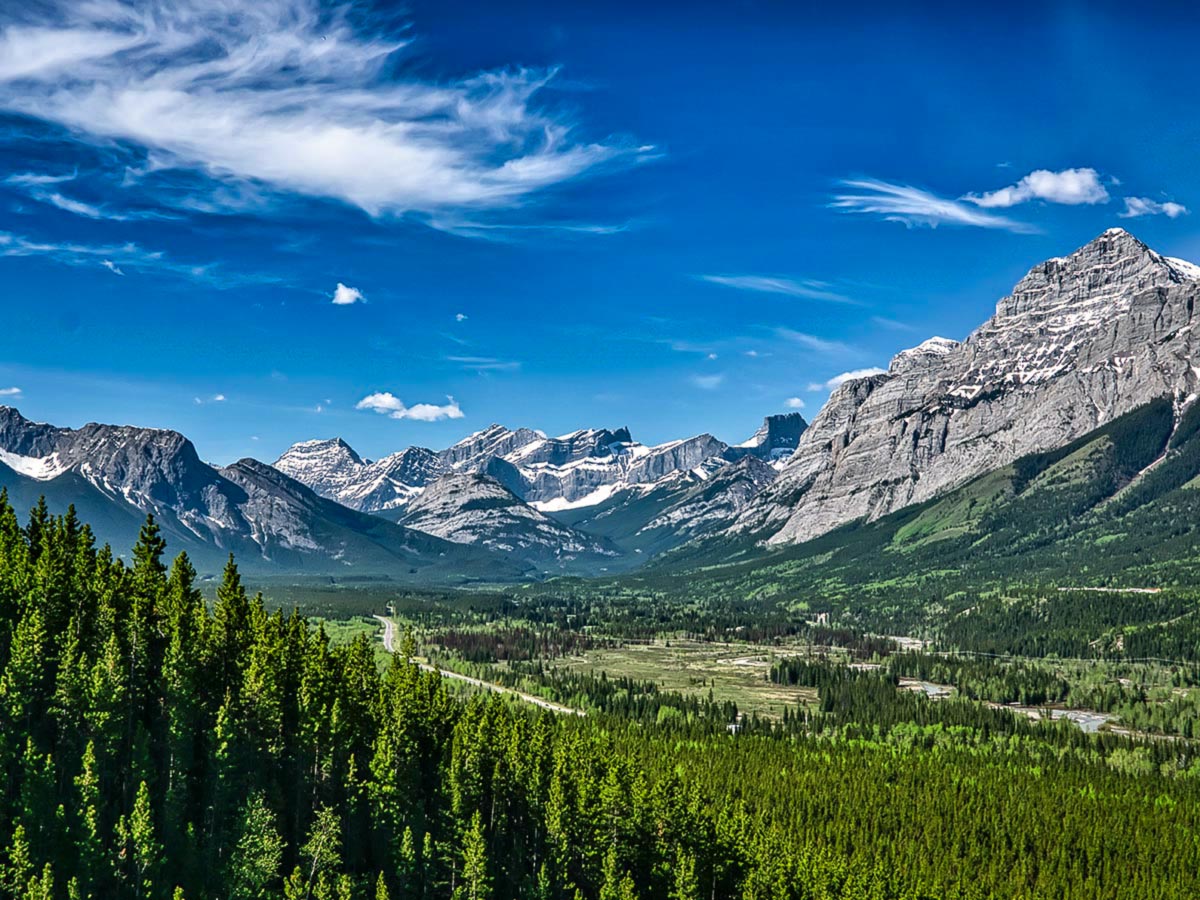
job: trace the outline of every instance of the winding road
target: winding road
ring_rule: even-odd
[[[416,663],[423,670],[429,672],[437,672],[443,677],[467,683],[477,688],[501,694],[508,694],[539,707],[559,714],[585,716],[585,711],[557,704],[538,697],[503,686],[423,663]],[[392,620],[384,616],[374,615],[384,628],[382,639],[385,649],[389,652],[396,652],[394,645],[396,636],[396,626]]]

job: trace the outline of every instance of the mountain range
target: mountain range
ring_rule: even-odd
[[[1170,425],[1147,471],[1161,462],[1200,391],[1200,348],[1193,333],[1200,267],[1156,253],[1124,230],[1112,228],[1070,255],[1039,263],[998,303],[995,315],[962,342],[936,337],[895,355],[886,371],[840,384],[810,425],[797,413],[768,417],[753,437],[735,446],[704,434],[651,447],[634,440],[628,428],[584,429],[553,438],[533,429],[492,425],[440,451],[411,446],[372,462],[339,438],[295,443],[270,466],[250,459],[219,468],[203,463],[188,439],[172,431],[91,424],[75,430],[31,422],[14,409],[0,407],[0,481],[17,505],[30,505],[41,494],[56,508],[72,502],[105,541],[126,548],[146,512],[155,515],[176,545],[210,568],[232,551],[248,566],[270,572],[373,573],[416,582],[505,581],[561,573],[592,574],[630,570],[656,558],[664,570],[725,559],[735,564],[856,528],[946,500],[965,487],[1039,454],[1054,453],[1145,409],[1165,409]],[[1126,489],[1149,475],[1124,469],[1109,487]]]

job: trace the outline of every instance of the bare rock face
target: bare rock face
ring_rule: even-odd
[[[436,480],[408,505],[401,523],[405,526],[457,543],[476,545],[542,564],[615,557],[615,552],[603,541],[584,534],[555,521],[527,504],[493,478],[480,473],[450,473]]]
[[[1036,265],[997,306],[996,314],[962,343],[936,338],[896,355],[886,373],[852,381],[839,387],[800,439],[796,451],[775,482],[751,501],[731,529],[758,534],[772,544],[804,541],[858,518],[874,519],[907,505],[923,501],[1026,454],[1056,448],[1157,397],[1170,396],[1182,405],[1198,393],[1200,349],[1193,331],[1195,303],[1200,295],[1200,267],[1161,256],[1122,229],[1111,229],[1069,256]]]
[[[731,522],[762,490],[776,479],[778,473],[769,463],[751,454],[734,463],[718,467],[712,474],[700,479],[669,507],[650,521],[642,530],[673,529],[682,539],[709,533]]]
[[[306,485],[323,497],[334,500],[353,509],[371,513],[383,512],[401,508],[427,484],[448,470],[439,454],[421,447],[411,447],[377,461],[363,460],[345,441],[337,439],[305,441],[292,446],[273,464],[275,468]]]
[[[447,469],[461,471],[477,471],[483,468],[491,458],[508,455],[533,442],[545,440],[545,435],[528,428],[509,429],[495,423],[486,429],[471,435],[437,454]]]

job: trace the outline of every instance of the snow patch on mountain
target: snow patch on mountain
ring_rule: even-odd
[[[46,457],[35,457],[25,456],[0,449],[0,462],[22,475],[40,481],[52,480],[67,471],[69,467],[60,460],[58,454],[54,453]]]

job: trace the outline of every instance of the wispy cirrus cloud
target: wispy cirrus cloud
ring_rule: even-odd
[[[231,272],[217,263],[191,264],[172,259],[163,252],[146,249],[135,243],[103,244],[41,240],[24,235],[0,231],[0,257],[44,257],[60,264],[71,266],[102,266],[117,275],[125,275],[125,270],[162,273],[199,282],[218,289],[226,289],[256,284],[279,284],[285,280],[281,277],[251,273]]]
[[[96,204],[87,202],[66,194],[56,186],[78,179],[78,172],[57,175],[29,172],[14,174],[4,179],[3,183],[22,192],[31,199],[68,213],[89,219],[111,221],[128,221],[146,219],[163,219],[177,217],[157,211],[144,209],[115,210],[108,204]]]
[[[748,275],[716,275],[706,274],[698,276],[703,281],[738,290],[760,293],[773,294],[850,305],[861,305],[860,302],[834,290],[829,283],[810,279],[798,279],[776,276]]]
[[[446,404],[442,405],[426,403],[419,403],[409,407],[390,392],[376,392],[365,397],[357,403],[355,408],[359,410],[369,410],[399,420],[406,419],[425,422],[432,422],[448,419],[460,419],[464,417],[463,411],[453,397],[448,396]]]
[[[1042,200],[1046,202],[1064,205],[1090,205],[1106,203],[1111,198],[1098,173],[1094,168],[1070,168],[1059,171],[1035,170],[1011,185],[997,190],[978,194],[967,194],[962,199],[983,208],[1007,208],[1033,200]]]
[[[779,337],[799,345],[807,349],[823,353],[841,353],[851,351],[851,347],[843,342],[833,341],[785,327],[779,327],[775,329],[775,334]]]
[[[429,218],[426,222],[434,229],[462,237],[478,238],[499,242],[516,242],[523,239],[544,235],[573,236],[584,235],[603,236],[620,234],[631,230],[633,223],[627,222],[610,224],[604,223],[570,222],[526,222],[522,223],[482,221],[478,219],[462,219],[453,216],[437,215]]]
[[[50,0],[0,9],[0,110],[63,126],[80,143],[95,147],[117,143],[140,150],[141,164],[129,166],[127,181],[137,185],[165,173],[192,178],[192,188],[168,201],[179,207],[225,211],[283,194],[337,200],[376,216],[509,207],[540,191],[604,167],[633,164],[655,152],[630,142],[581,140],[569,119],[537,105],[537,95],[555,76],[555,70],[511,68],[440,81],[415,76],[402,68],[411,36],[344,4],[330,7],[315,0],[262,0],[233,9],[223,0]]]
[[[911,332],[916,330],[914,326],[908,323],[891,318],[875,315],[870,318],[871,323],[892,331]]]
[[[444,357],[445,361],[453,363],[466,370],[479,373],[488,372],[508,372],[520,370],[521,365],[520,361],[499,359],[494,357],[476,356],[466,356],[453,355]]]
[[[7,397],[11,398],[20,397],[24,391],[19,387],[14,386],[6,388],[0,388],[0,397]]]
[[[1188,208],[1181,204],[1171,201],[1160,202],[1144,197],[1124,197],[1125,210],[1118,214],[1118,218],[1133,218],[1152,215],[1164,215],[1172,219],[1189,214]]]
[[[934,228],[940,225],[977,227],[1027,233],[1037,231],[1032,226],[997,214],[986,212],[969,203],[941,196],[914,186],[892,183],[873,178],[846,179],[840,183],[847,191],[834,196],[829,203],[830,207],[848,213],[877,215],[888,221],[901,223],[910,228],[921,226]]]

